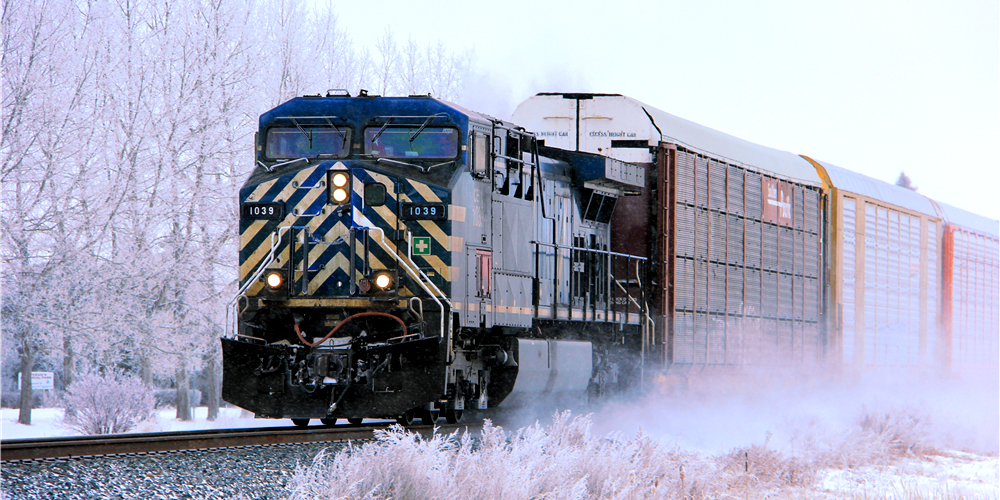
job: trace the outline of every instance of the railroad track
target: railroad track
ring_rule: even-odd
[[[303,443],[357,441],[373,439],[375,430],[384,429],[391,424],[380,425],[317,427],[277,427],[242,429],[220,429],[183,432],[142,433],[95,436],[79,436],[48,438],[0,440],[0,462],[11,462],[48,459],[81,458],[115,455],[132,455],[193,450],[202,450]],[[425,437],[431,436],[435,431],[432,425],[414,425],[406,428]],[[438,426],[438,431],[447,433],[476,426],[463,424],[446,424]]]

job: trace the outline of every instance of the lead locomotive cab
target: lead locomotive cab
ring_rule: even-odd
[[[472,176],[468,161],[478,153],[481,163],[496,156],[488,148],[496,121],[429,97],[393,98],[330,95],[292,99],[261,116],[256,143],[256,167],[240,192],[240,291],[232,303],[233,335],[223,339],[225,400],[265,418],[290,418],[303,425],[315,417],[329,424],[342,417],[356,423],[365,417],[396,418],[407,424],[416,416],[431,424],[442,414],[456,422],[468,403],[484,408],[503,399],[513,384],[513,373],[490,387],[490,373],[516,369],[512,337],[463,334],[461,327],[467,316],[464,243],[484,220],[474,215],[475,202],[458,193]],[[506,187],[524,193],[532,170],[517,164],[517,180],[507,176]],[[491,207],[487,188],[478,206]]]

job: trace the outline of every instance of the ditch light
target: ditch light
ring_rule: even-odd
[[[390,270],[381,270],[373,272],[369,277],[358,280],[358,288],[364,293],[374,296],[384,296],[394,294],[397,283],[397,275],[396,271]]]
[[[261,294],[261,298],[268,300],[288,300],[288,286],[287,271],[283,269],[267,269],[261,279],[265,286]]]

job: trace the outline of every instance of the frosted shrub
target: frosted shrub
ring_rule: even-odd
[[[470,434],[435,435],[427,441],[396,426],[376,433],[376,442],[351,447],[333,455],[319,454],[310,467],[299,467],[289,485],[291,499],[394,499],[453,498],[486,499],[668,498],[698,496],[702,486],[694,477],[704,477],[711,464],[691,456],[663,450],[653,439],[641,434],[632,439],[622,439],[616,434],[601,439],[590,434],[591,419],[579,416],[572,419],[568,412],[554,416],[552,425],[544,427],[534,424],[509,435],[486,420],[480,437],[474,440]],[[689,477],[685,484],[685,466]]]
[[[792,486],[808,486],[815,482],[817,472],[815,462],[801,457],[788,457],[777,451],[769,448],[766,441],[763,445],[754,444],[748,447],[734,449],[727,455],[721,457],[716,461],[722,469],[720,476],[730,489],[738,491],[778,490]]]
[[[117,434],[129,431],[142,421],[152,416],[155,402],[154,394],[139,378],[125,373],[121,370],[113,369],[102,374],[92,371],[81,376],[68,388],[66,397],[67,411],[66,423],[72,428],[86,435]]]
[[[817,461],[828,467],[852,467],[889,464],[903,457],[924,455],[936,451],[928,444],[929,436],[930,418],[920,408],[906,407],[878,410],[864,409],[857,422],[857,427],[844,435],[839,442],[829,452],[822,455]]]
[[[890,461],[920,449],[920,428],[925,424],[917,412],[907,409],[879,413],[865,412],[853,429],[827,436],[803,436],[797,440],[797,453],[784,453],[770,447],[770,435],[763,444],[737,448],[716,457],[670,449],[642,433],[627,439],[616,433],[601,438],[591,434],[592,423],[589,417],[571,417],[568,412],[554,415],[551,426],[535,424],[510,433],[486,421],[480,436],[474,439],[469,433],[434,436],[426,440],[397,426],[376,433],[376,441],[349,447],[335,454],[319,454],[310,466],[298,467],[288,486],[291,499],[392,499],[396,500],[438,498],[486,499],[683,499],[801,497],[815,485],[822,468],[844,465],[853,467]]]

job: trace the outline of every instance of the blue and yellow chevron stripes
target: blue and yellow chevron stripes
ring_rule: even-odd
[[[322,243],[311,245],[309,258],[311,275],[308,294],[335,295],[346,294],[348,279],[346,271],[338,272],[338,266],[320,266],[316,264],[327,262],[346,262],[349,254],[349,219],[337,214],[333,206],[327,205],[326,172],[331,165],[327,162],[267,181],[253,188],[245,188],[241,194],[241,202],[283,202],[285,209],[284,220],[241,220],[240,247],[240,281],[242,285],[269,254],[272,234],[280,227],[292,226],[307,227],[313,239]],[[277,246],[278,259],[268,267],[286,267],[288,258],[287,239],[283,239]],[[256,295],[262,288],[263,284],[255,283],[248,291],[248,295]],[[345,290],[338,294],[337,288]]]
[[[350,284],[364,277],[365,242],[359,230],[356,245],[355,275],[350,277],[350,227],[378,227],[384,231],[386,238],[383,244],[373,233],[371,240],[377,242],[369,245],[368,264],[371,269],[394,269],[398,267],[388,248],[403,256],[409,250],[395,239],[407,229],[413,237],[430,237],[431,251],[429,255],[412,255],[413,261],[426,272],[443,292],[450,295],[452,239],[449,234],[451,221],[404,221],[397,217],[401,203],[448,203],[450,193],[445,189],[408,178],[401,179],[345,162],[321,162],[241,190],[241,203],[256,202],[275,202],[284,204],[283,220],[240,219],[240,284],[245,282],[269,254],[272,236],[279,227],[294,226],[307,228],[312,240],[308,258],[310,272],[308,289],[304,296],[323,297],[344,297],[350,294]],[[350,210],[341,211],[337,205],[327,203],[326,171],[334,169],[349,168],[352,176],[352,197]],[[386,185],[386,205],[374,207],[364,205],[364,184],[375,182]],[[287,237],[277,244],[277,259],[268,267],[287,268],[288,254]],[[421,288],[410,280],[405,280],[400,296],[423,295]],[[263,288],[263,283],[254,283],[247,292],[249,296],[257,295]],[[293,279],[301,279],[301,272],[297,271]],[[297,230],[295,236],[300,239],[301,231]],[[399,275],[406,274],[400,267]]]
[[[398,179],[369,170],[353,169],[354,222],[360,226],[372,226],[382,228],[386,235],[385,245],[398,254],[408,254],[405,244],[398,247],[395,238],[398,230],[409,230],[412,237],[430,236],[432,241],[431,255],[412,255],[413,262],[427,273],[438,287],[446,294],[450,293],[451,275],[451,258],[450,221],[402,221],[397,216],[401,203],[446,203],[449,198],[448,191],[410,178]],[[370,182],[379,182],[385,184],[388,195],[385,206],[375,207],[363,206],[363,185]],[[370,265],[375,268],[374,260],[382,263],[386,268],[395,267],[390,253],[385,250],[380,242],[372,247]],[[400,290],[401,295],[422,295],[419,286],[407,280],[404,288]]]

